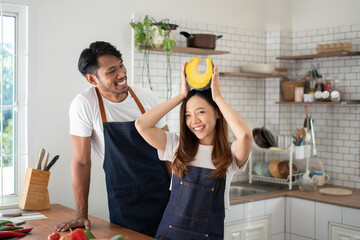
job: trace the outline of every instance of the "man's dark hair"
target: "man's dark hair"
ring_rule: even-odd
[[[78,61],[78,68],[82,75],[84,76],[89,73],[97,75],[97,71],[99,67],[97,61],[98,57],[105,54],[113,55],[122,61],[122,55],[119,50],[116,49],[116,47],[107,42],[102,41],[98,41],[90,44],[89,48],[84,49],[82,52]]]

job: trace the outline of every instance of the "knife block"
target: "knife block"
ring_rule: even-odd
[[[29,210],[37,210],[50,209],[49,194],[47,189],[50,175],[50,172],[37,169],[27,168],[26,170],[22,192],[19,203],[19,208]]]

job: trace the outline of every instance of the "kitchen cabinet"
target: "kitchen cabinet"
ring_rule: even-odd
[[[330,223],[329,226],[329,240],[360,240],[360,228],[353,227],[345,225],[334,223]]]
[[[230,224],[225,225],[224,240],[268,240],[269,238],[269,220],[268,216],[263,218],[246,221],[233,222]]]
[[[256,236],[261,236],[273,239],[283,235],[285,232],[285,197],[275,197],[273,198],[255,201],[246,202],[242,204],[236,204],[231,205],[230,209],[226,209],[225,226],[225,239],[247,239],[243,236],[250,234],[250,232]],[[256,229],[243,228],[246,222],[246,226],[258,226]],[[256,221],[261,219],[266,219],[267,224]],[[252,230],[247,233],[245,232],[248,230]],[[264,231],[261,233],[259,232]]]
[[[231,52],[227,51],[222,51],[211,49],[196,48],[188,47],[177,46],[172,49],[174,53],[180,53],[198,55],[210,55],[227,54]],[[151,48],[150,50],[152,51],[165,52],[165,50],[163,49]],[[146,49],[146,47],[144,46],[139,46],[143,49]]]
[[[287,202],[288,208],[285,210],[290,212],[285,214],[287,215],[286,223],[291,223],[287,227],[287,232],[294,236],[300,236],[305,237],[308,239],[356,239],[360,240],[360,238],[340,238],[349,234],[353,236],[360,236],[360,223],[359,223],[360,210],[356,209],[333,205],[295,198],[290,198],[289,202]],[[342,197],[326,196],[330,198],[340,198]],[[335,226],[341,226],[332,229],[331,224]],[[342,236],[339,238],[333,236],[335,236]]]

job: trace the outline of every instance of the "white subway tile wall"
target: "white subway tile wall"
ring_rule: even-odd
[[[190,60],[195,57],[200,57],[203,65],[206,57],[212,58],[213,62],[218,65],[220,72],[241,72],[241,65],[252,63],[273,63],[278,67],[284,67],[290,70],[284,74],[291,79],[299,79],[315,66],[322,75],[328,74],[333,80],[336,76],[341,80],[342,98],[348,100],[360,100],[360,56],[319,58],[312,60],[276,60],[277,56],[290,56],[316,53],[316,44],[350,41],[352,46],[352,51],[360,51],[360,24],[340,27],[335,27],[294,32],[270,32],[240,29],[233,27],[221,26],[175,20],[170,21],[179,25],[176,38],[177,46],[186,46],[186,38],[178,33],[184,31],[191,33],[207,33],[224,36],[216,41],[216,50],[229,51],[229,54],[218,55],[200,56],[181,53],[175,53],[170,56],[171,76],[171,96],[177,95],[180,86],[182,62]],[[326,171],[331,177],[330,184],[351,187],[360,188],[360,163],[359,159],[360,131],[360,105],[333,106],[323,105],[318,106],[308,105],[309,112],[315,121],[315,133],[318,152],[318,157],[322,159]],[[223,96],[240,115],[248,122],[255,122],[262,126],[266,126],[274,135],[293,135],[297,127],[302,127],[305,116],[304,105],[280,105],[275,103],[283,98],[280,86],[280,78],[263,78],[221,77],[222,89]],[[167,66],[166,53],[152,51],[150,55],[150,71],[153,90],[160,102],[165,101],[167,96],[166,70]],[[143,65],[143,54],[135,49],[133,67],[134,65],[134,85],[149,87]],[[170,131],[179,132],[179,106],[167,115],[167,121]],[[247,173],[235,175],[234,181],[244,179]],[[254,154],[254,162],[265,157],[261,154]],[[230,136],[233,141],[234,137],[230,130]]]

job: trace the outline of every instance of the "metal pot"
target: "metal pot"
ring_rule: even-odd
[[[183,31],[179,33],[181,34],[187,38],[187,47],[202,48],[211,49],[215,49],[216,45],[216,40],[222,37],[222,35],[219,35],[217,36],[213,34],[190,34],[186,32]]]

